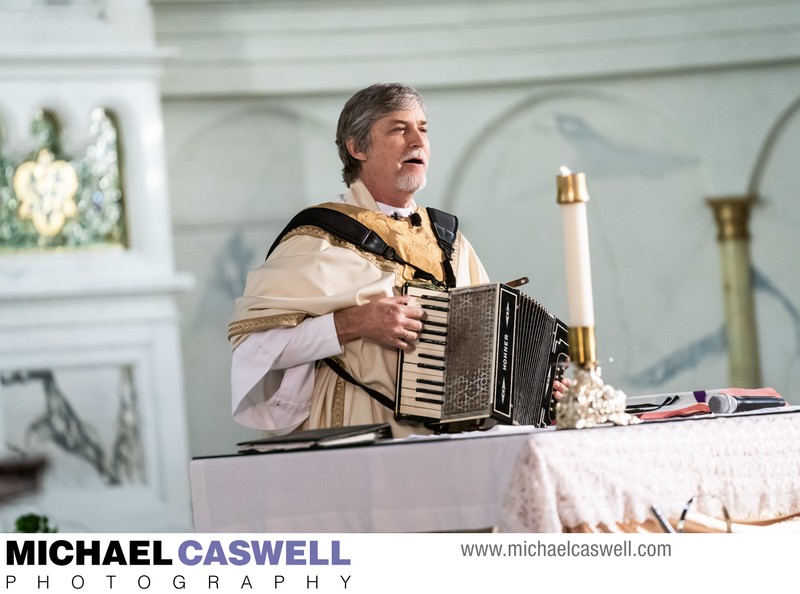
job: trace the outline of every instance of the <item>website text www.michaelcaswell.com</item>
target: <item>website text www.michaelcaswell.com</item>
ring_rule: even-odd
[[[527,540],[520,543],[510,543],[478,544],[460,543],[461,552],[464,557],[542,557],[549,558],[572,557],[672,557],[672,548],[671,544],[635,543],[630,540],[612,543],[561,542],[557,543]]]

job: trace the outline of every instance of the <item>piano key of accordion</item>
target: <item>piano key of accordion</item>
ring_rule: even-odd
[[[416,396],[409,393],[400,395],[403,396],[401,404],[397,408],[398,418],[415,419],[425,421],[439,419],[441,414],[441,403],[437,404],[432,403],[422,400],[418,400]]]

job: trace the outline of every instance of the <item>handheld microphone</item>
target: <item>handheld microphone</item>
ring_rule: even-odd
[[[771,407],[785,406],[786,402],[783,398],[768,396],[733,396],[726,394],[713,394],[708,397],[707,403],[712,413],[719,414],[725,414]]]
[[[422,224],[422,220],[421,215],[417,214],[419,213],[414,212],[409,216],[412,226],[417,227],[421,226]]]

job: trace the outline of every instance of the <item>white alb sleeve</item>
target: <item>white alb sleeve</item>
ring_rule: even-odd
[[[308,417],[314,386],[315,361],[342,353],[338,339],[332,313],[318,317],[308,318],[293,328],[280,328],[251,334],[233,351],[231,371],[232,406],[234,419],[240,424],[278,434],[287,433],[297,427]]]

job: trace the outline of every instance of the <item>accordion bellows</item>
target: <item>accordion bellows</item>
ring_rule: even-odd
[[[416,350],[408,355],[400,351],[395,414],[396,418],[441,423],[469,420],[492,419],[501,423],[542,427],[552,423],[555,414],[551,405],[553,381],[568,362],[567,326],[533,299],[513,288],[499,282],[452,289],[448,292],[411,285],[406,286],[405,293],[414,297],[415,303],[426,309],[427,318]]]

